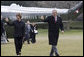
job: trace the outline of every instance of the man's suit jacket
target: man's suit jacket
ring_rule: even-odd
[[[59,36],[59,28],[62,30],[64,30],[62,21],[61,17],[58,17],[57,15],[57,20],[55,24],[55,17],[53,16],[49,16],[44,20],[42,21],[44,22],[48,22],[49,27],[48,25],[48,31],[49,43],[51,45],[57,45],[58,40]]]

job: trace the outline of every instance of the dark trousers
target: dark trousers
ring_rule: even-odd
[[[16,54],[19,55],[20,51],[21,53],[22,45],[23,37],[15,37],[14,39],[16,51]]]
[[[26,41],[27,39],[27,43],[30,44],[30,35],[29,34],[25,34],[25,39],[24,37],[23,44],[25,40]]]
[[[32,34],[32,43],[36,43],[36,34]]]
[[[50,56],[55,56],[53,55],[54,53],[55,51],[55,55],[58,56],[59,56],[57,49],[55,45],[52,45],[51,52],[50,51]]]

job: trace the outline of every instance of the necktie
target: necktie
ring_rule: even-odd
[[[55,16],[55,24],[57,20],[57,19]]]

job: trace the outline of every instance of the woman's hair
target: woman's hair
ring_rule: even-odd
[[[19,16],[21,19],[22,17],[21,13],[17,13],[16,16]]]

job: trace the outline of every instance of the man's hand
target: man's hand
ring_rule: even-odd
[[[44,20],[44,16],[41,16],[41,20]]]
[[[64,31],[62,29],[62,34],[64,34]]]
[[[9,19],[7,18],[4,20],[7,22],[9,22]]]

